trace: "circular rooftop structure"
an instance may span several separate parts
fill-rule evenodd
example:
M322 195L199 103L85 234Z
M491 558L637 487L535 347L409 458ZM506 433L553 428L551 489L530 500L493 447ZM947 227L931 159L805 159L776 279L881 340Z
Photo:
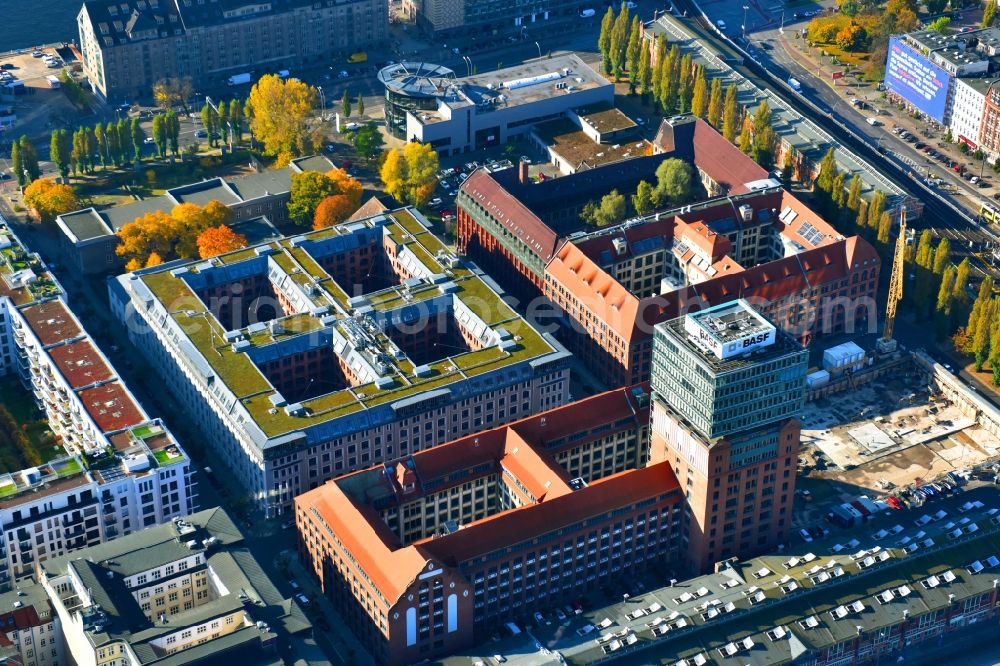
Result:
M446 67L432 63L418 62L402 62L382 68L378 74L378 79L385 88L385 113L388 129L392 135L403 140L407 140L407 112L436 111L438 107L438 99L446 94L448 88L452 85L456 78L454 71Z
M444 66L431 63L419 62L401 62L382 68L378 74L378 80L390 91L396 94L412 97L436 97L444 92L448 85L456 78L454 71Z

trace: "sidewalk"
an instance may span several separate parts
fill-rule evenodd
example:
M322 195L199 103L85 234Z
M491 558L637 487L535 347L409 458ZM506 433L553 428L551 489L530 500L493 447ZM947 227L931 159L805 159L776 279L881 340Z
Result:
M349 666L375 663L365 648L346 625L340 614L319 587L314 576L303 567L295 550L281 551L279 557L288 568L291 576L300 585L302 593L309 597L311 603L317 605L328 626L321 628L314 623L314 634L328 654L336 654L342 664Z
M836 93L839 99L848 103L854 98L861 98L878 111L878 115L892 118L888 125L900 127L921 138L952 160L957 162L976 175L983 169L983 176L989 179L994 175L990 167L959 151L956 144L945 142L939 134L883 98L881 93L870 82L862 86L838 85L832 78L832 73L843 71L843 67L827 63L809 48L800 49L794 40L788 38L787 34L782 34L777 40L781 49L793 60ZM996 187L969 189L966 183L946 165L921 154L910 155L910 151L902 151L895 139L890 139L890 150L901 160L914 169L913 177L925 177L931 167L937 167L951 174L951 178L946 182L958 190L952 194L969 198L969 207L974 215L978 213L979 199L990 199ZM847 95L848 90L854 90L864 94ZM852 107L860 116L864 114Z

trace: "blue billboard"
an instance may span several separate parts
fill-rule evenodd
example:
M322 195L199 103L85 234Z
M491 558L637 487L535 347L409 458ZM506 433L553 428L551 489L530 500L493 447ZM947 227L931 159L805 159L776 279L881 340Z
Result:
M950 79L950 75L944 69L933 64L914 49L894 37L890 39L885 74L885 85L887 89L903 98L920 111L939 122L943 122Z

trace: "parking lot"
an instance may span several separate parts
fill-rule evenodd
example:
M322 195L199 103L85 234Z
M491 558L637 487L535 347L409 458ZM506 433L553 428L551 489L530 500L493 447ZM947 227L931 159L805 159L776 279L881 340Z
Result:
M628 636L643 635L639 640L646 640L650 619L664 616L684 618L685 623L702 624L701 614L712 597L743 603L742 587L753 582L737 576L731 592L698 578L652 587L633 581L616 586L617 598L602 604L581 607L580 612L567 613L563 608L542 608L525 623L518 625L519 634L485 642L459 655L435 662L447 666L494 666L503 663L520 666L561 663L586 664L606 658L600 638L603 634L623 635L623 643L629 644ZM875 566L882 560L946 547L979 532L993 530L1000 524L1000 491L994 486L970 484L930 504L910 509L883 508L864 523L850 530L836 530L826 537L808 543L794 542L783 552L762 557L757 562L775 571L783 571L802 561L835 561L845 567L854 566L864 568ZM623 657L614 663L631 664L676 664L678 655L651 646L648 650Z
M0 129L0 168L7 169L11 141L25 134L33 140L43 160L48 157L49 135L52 129L58 127L75 127L83 117L92 115L75 108L62 90L52 88L46 77L59 75L66 68L72 69L76 62L71 49L46 47L40 53L58 58L57 66L49 67L41 56L33 57L29 51L0 58L0 71L6 73L5 81L0 84L13 84L14 88L7 88L4 92L13 92L0 98L0 108L10 108L16 116L13 126L5 130ZM42 164L43 170L49 165Z

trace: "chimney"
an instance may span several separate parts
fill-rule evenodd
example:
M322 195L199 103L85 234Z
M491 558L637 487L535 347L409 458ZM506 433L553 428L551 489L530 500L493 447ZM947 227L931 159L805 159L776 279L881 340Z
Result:
M529 184L529 165L525 161L521 160L518 165L518 179L521 184Z

